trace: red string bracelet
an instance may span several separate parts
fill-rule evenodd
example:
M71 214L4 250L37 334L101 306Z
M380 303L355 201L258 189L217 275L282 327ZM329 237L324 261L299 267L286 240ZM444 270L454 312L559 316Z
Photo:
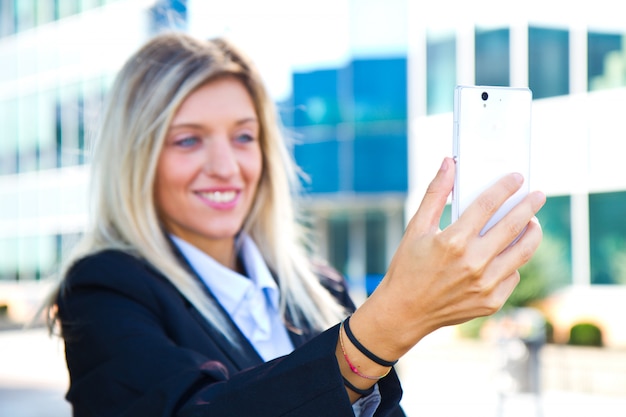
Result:
M342 351L344 357L346 361L352 372L361 377L370 380L379 380L383 378L389 374L392 368L389 368L385 374L380 376L371 376L361 373L359 369L351 362L345 350L344 342L343 341L342 330L344 330L344 321L342 321L340 326L339 333L339 338Z

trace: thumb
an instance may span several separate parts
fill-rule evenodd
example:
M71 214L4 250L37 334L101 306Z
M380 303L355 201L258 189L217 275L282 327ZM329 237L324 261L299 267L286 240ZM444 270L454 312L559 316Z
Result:
M452 158L446 157L443 161L441 166L435 177L429 185L417 211L410 222L409 227L414 229L416 233L424 233L431 232L439 229L440 220L448 198L452 190L454 184L455 168L455 163Z

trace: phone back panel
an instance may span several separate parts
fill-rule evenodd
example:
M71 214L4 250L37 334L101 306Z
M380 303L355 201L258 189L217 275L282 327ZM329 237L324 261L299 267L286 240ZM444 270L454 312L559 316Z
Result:
M452 221L455 221L478 196L484 190L508 173L517 172L523 175L525 180L522 188L505 203L483 229L481 234L485 233L529 192L530 146L530 133L532 94L528 88L480 86L457 86L455 90L454 105L454 132L453 151L456 162L456 176L452 199Z

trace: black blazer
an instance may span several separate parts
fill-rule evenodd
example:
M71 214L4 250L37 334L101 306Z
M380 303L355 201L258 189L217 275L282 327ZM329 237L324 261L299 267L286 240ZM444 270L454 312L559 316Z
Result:
M66 398L72 404L75 417L98 416L205 416L215 417L274 416L314 417L353 416L353 411L344 387L335 354L339 325L317 335L305 328L302 334L290 333L296 349L290 354L265 363L224 311L236 343L230 342L201 316L167 279L147 263L123 252L108 250L87 257L77 262L70 270L58 299L58 308L66 350L66 358L71 382ZM393 371L378 384L383 398L375 416L404 416L399 406L401 390L397 375ZM343 280L322 276L322 282L345 307L353 308Z

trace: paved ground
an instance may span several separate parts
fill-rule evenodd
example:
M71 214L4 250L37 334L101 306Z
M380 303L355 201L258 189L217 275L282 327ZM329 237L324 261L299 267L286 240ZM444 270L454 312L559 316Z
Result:
M626 417L626 397L593 395L570 392L551 391L543 393L541 399L527 394L513 394L502 401L498 395L498 381L502 382L493 348L475 343L457 343L442 333L428 338L401 360L398 370L401 376L405 392L403 405L409 417L417 416L510 417L564 417L590 416L603 417ZM0 416L21 417L71 417L71 410L63 398L67 385L67 375L64 364L62 342L49 338L43 328L25 331L19 330L0 330Z
M0 416L15 417L71 417L71 409L63 397L67 387L68 379L63 356L63 345L56 339L51 339L43 329L23 330L16 329L6 330L0 331Z

